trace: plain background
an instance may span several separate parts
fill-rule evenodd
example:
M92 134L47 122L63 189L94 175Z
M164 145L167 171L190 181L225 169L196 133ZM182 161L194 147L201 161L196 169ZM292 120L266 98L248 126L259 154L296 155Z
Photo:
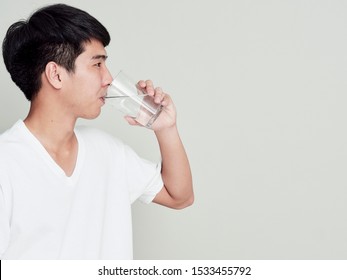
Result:
M130 0L76 0L64 2L83 9L100 20L108 29L112 37L111 45L107 48L109 69L115 74L121 69L127 72L135 79L151 79L173 97L178 111L178 124L192 167L196 198L195 204L186 210L177 211L154 205L134 204L133 209L135 258L140 259L347 259L347 253L347 172L346 94L347 86L347 2L343 0L289 0L285 1L255 0L211 0L207 1L159 0L140 1ZM116 109L105 106L100 117L87 123L105 130L131 145L140 155L151 160L159 160L159 153L153 133L143 128L128 126ZM25 118L29 105L24 96L13 84L2 62L0 68L1 93L0 98L0 133L8 128L19 118ZM35 0L0 0L0 34L2 39L10 23L29 16L33 10L54 1Z

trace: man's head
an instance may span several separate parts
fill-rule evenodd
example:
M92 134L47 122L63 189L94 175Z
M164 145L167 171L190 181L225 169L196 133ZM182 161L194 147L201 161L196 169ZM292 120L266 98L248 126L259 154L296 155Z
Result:
M3 42L3 56L6 67L12 79L23 92L28 100L33 100L41 87L41 74L43 73L48 62L52 61L63 67L70 72L74 72L75 62L76 58L84 51L84 45L92 40L96 40L102 43L104 47L108 45L110 41L110 35L104 26L97 20L87 13L79 9L62 4L58 4L45 7L37 11L27 20L17 22L10 26Z

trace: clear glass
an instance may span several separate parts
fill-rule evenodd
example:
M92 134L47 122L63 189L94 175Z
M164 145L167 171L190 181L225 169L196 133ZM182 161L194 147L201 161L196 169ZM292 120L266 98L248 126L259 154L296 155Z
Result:
M139 123L148 128L150 128L159 115L162 110L162 105L154 103L153 97L148 95L139 88L136 83L131 80L125 73L121 71L117 75L112 82L109 87L105 99L107 104L113 105L115 107L125 115L133 118Z

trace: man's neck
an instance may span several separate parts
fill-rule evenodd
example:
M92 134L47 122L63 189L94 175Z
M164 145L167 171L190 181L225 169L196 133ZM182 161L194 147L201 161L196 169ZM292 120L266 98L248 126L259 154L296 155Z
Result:
M56 145L60 146L65 144L63 143L66 142L74 135L74 128L76 123L76 119L70 117L63 114L59 114L59 112L55 112L52 110L47 110L45 111L36 109L32 106L29 113L24 122L28 129L38 138L50 142L50 145Z
M44 112L41 110L36 110L32 107L27 117L24 121L25 125L30 131L39 141L57 164L64 170L67 176L70 176L73 172L77 158L78 148L78 142L74 130L76 119L67 116L60 115L51 111L49 112Z

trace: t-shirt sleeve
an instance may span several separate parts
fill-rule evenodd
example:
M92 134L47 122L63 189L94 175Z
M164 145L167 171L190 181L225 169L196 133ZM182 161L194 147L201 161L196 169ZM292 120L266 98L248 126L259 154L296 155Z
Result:
M158 192L162 189L163 185L161 174L161 163L154 163L145 159L141 158L129 147L125 145L125 160L126 164L125 169L127 181L129 187L131 204L138 199L143 202L148 204L152 201Z

